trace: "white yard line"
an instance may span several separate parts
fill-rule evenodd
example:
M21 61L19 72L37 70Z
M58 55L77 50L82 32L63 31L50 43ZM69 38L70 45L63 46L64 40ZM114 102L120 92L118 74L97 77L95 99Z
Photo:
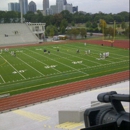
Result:
M129 56L125 56L113 53L114 52L110 52L111 54L124 57L128 57ZM114 49L118 50L117 49L119 50L119 48L112 48L111 46L111 48L107 46L105 46L105 48ZM94 45L92 46L98 46L96 45L92 44ZM91 45L90 43L89 45ZM120 50L121 50L121 49L120 48Z
M52 55L56 55L56 56L61 58L64 59L65 59L72 62L74 61L67 58L59 56L61 55L57 55L53 53L52 54ZM86 59L80 58L66 53L63 54L69 55L74 57L79 58L80 61L82 59L82 60L86 60ZM90 68L90 66L86 65L82 63L81 65L80 63L80 65ZM51 50L53 49L48 48ZM62 53L64 52L59 52Z
M42 55L38 53L37 53L26 48L24 48L32 52L33 53L34 53L43 57L45 57L58 63L68 67L78 72L80 72L86 75L88 74L86 73L81 71L74 68L70 66L57 61L51 58L44 56L46 55Z
M44 79L46 79L50 78L48 79L58 77L60 76L72 74L78 73L80 72L74 72L76 71L69 73L71 72L69 72L65 74L60 74L52 76L46 77L47 78L43 77L45 78L41 77L37 79L34 80L36 81ZM34 79L33 78L29 80L26 79L26 80L19 81L21 82L15 83L15 84L16 85L17 84L18 85L22 83L33 81ZM10 84L7 84L5 85L4 83L4 86L0 86L0 88L5 87L6 87L10 86L10 85ZM12 84L14 84L14 83L12 83L11 83L12 86Z
M121 58L120 56L120 58L110 57L113 59L119 59L120 61ZM100 53L100 51L95 51L94 49L90 49L96 52ZM122 56L121 54L123 60L124 57L129 57L127 56ZM85 49L83 48L85 47L80 47L76 46L79 48ZM110 60L108 60L110 61L106 60L108 62L114 62ZM67 46L71 46L72 48L72 45L65 45ZM111 54L116 55L117 55L117 54L111 53L110 51ZM97 55L97 53L92 53L95 54ZM87 55L91 57L93 56ZM104 50L99 49L102 51ZM73 48L74 48L74 47L73 46ZM120 55L118 55L118 56L119 56ZM76 48L76 47L75 47L75 48Z
M91 55L86 55L89 57L98 58ZM104 60L107 62L114 63L113 61ZM82 48L85 49L83 47L78 47L78 48ZM92 51L92 53L97 55L97 53L93 53ZM76 47L72 47L74 48L78 49ZM91 59L90 62L92 62ZM70 46L72 45L67 45ZM97 63L99 62L94 62ZM70 48L69 46L68 48ZM92 49L91 48L91 50L92 50ZM100 64L101 64L101 63L100 62Z
M90 67L89 69L96 68L96 67L101 67L101 66L110 65L115 63L103 64L103 65L97 65L97 66ZM27 79L23 81L24 80L20 81L20 83L15 83L15 84L21 84L21 83L24 83L26 81L26 82L30 82L32 80L33 81L34 79L32 78L32 79L30 79L29 81ZM54 76L50 76L47 78L46 79L48 79L48 78L59 77L61 75L62 76L63 74L60 74L60 75L59 74ZM70 73L70 72L66 73L66 76L67 74L74 74L75 73L78 73L74 71L74 72L72 72ZM0 86L0 89L1 87L7 87L10 86L10 84L4 85L4 86ZM35 81L41 80L41 79L44 79L44 78L40 77L41 78L35 79ZM116 63L118 64L125 61L115 62ZM84 70L84 69L83 69ZM79 72L78 72L79 73ZM12 84L12 83L11 83ZM14 84L14 83L13 83Z
M43 76L46 76L39 71L27 63L21 59L17 57L17 59L18 59L27 65L34 70L39 73Z
M60 52L66 54L66 55L70 55L72 57L80 58L80 59L88 61L93 63L100 64L102 63L94 62L94 61L83 58L69 54L68 53ZM70 47L66 47L69 48L70 51ZM76 52L76 51L75 50L75 52ZM94 58L95 58L95 57L94 56Z
M44 65L48 65L40 61L35 58L24 53L21 54L23 54L29 57L30 57L35 60L43 64ZM60 73L62 72L54 68L51 69L53 69Z
M20 75L22 76L20 77L24 77L22 78L27 79L20 73L19 72L13 65L12 65L3 57L0 55L12 68Z
M4 83L6 83L2 76L0 75L1 78Z

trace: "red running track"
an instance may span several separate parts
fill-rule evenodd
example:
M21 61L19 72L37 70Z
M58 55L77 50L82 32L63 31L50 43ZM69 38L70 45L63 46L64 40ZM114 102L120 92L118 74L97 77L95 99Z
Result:
M129 78L129 71L123 71L125 72L121 72L109 75L99 77L86 80L78 81L80 82L75 82L58 86L49 88L36 91L31 92L18 95L8 97L0 99L0 112L1 112L13 109L13 108L17 108L31 104L48 100L57 98L58 97L62 97L67 95L72 94L79 92L88 90L93 89L95 88L104 86L115 83L122 81L128 80Z

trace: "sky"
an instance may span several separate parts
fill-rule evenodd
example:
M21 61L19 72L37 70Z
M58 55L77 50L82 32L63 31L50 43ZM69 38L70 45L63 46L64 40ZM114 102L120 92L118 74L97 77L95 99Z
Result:
M73 6L78 6L79 11L84 11L88 13L98 13L100 11L104 13L110 13L115 14L120 12L125 11L129 12L130 9L129 4L129 0L68 0L66 1L70 4L72 3ZM1 1L0 4L0 10L8 10L8 3L13 2L17 2L20 0L0 0ZM44 0L28 0L28 2L33 1L36 3L37 7L37 9L41 10L43 9L42 6L42 1ZM49 0L50 4L50 5L54 5L56 4L56 0Z

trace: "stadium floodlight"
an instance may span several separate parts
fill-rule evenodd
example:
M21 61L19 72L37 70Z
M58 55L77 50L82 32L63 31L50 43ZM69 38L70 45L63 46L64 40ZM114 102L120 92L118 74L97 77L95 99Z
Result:
M20 0L20 5L21 17L21 23L23 23L23 7L22 0Z

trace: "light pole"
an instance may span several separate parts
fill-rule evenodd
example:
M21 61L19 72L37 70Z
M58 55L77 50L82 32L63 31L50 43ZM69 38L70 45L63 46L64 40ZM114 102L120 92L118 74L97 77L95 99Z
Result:
M21 23L23 23L23 4L22 0L20 0L20 4L21 16Z

